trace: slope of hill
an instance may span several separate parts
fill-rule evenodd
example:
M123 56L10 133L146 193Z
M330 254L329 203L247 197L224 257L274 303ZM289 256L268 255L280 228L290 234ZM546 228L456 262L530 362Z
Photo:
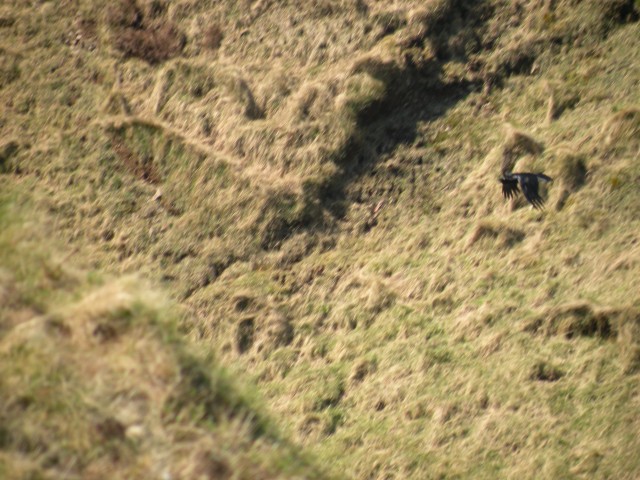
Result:
M10 2L0 10L0 94L3 104L0 161L3 186L42 209L68 250L85 267L115 275L135 274L160 283L189 313L180 332L191 348L205 349L252 381L278 424L311 454L353 478L499 477L554 478L633 478L640 473L637 438L640 368L640 298L635 284L640 272L640 193L640 33L637 2L624 0L586 1L433 0L429 1L319 0L311 2L121 1L102 7L80 0L63 4ZM520 198L504 201L497 178L502 170L543 171L552 177L545 211L534 211Z
M184 340L184 312L138 276L115 278L70 267L69 255L59 256L56 246L44 239L50 232L43 217L33 213L33 208L3 194L0 204L0 388L0 477L9 479L172 478L330 478L313 459L283 435L265 409L255 389L241 383L208 352Z

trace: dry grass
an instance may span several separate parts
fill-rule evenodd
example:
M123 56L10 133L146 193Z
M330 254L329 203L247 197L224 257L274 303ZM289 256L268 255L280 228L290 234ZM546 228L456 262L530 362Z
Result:
M324 475L281 436L265 415L253 391L241 386L210 357L182 340L179 310L141 278L130 276L115 280L87 277L80 271L71 272L64 263L54 263L40 255L42 228L23 227L5 197L2 204L3 231L0 240L3 250L3 292L11 295L11 304L3 303L0 343L1 371L0 431L2 435L0 471L11 478L85 478L170 476L174 478L233 478L246 478L305 475L320 478ZM36 300L31 297L34 286L40 290Z
M278 449L271 432L276 424L307 452L352 478L635 478L638 474L638 274L640 268L637 122L638 30L633 2L398 1L236 2L122 2L103 9L81 0L76 15L56 11L51 3L15 4L0 9L0 90L4 146L1 181L21 197L30 197L61 238L68 254L116 277L133 273L162 285L189 313L179 327L143 282L91 282L46 261L21 261L27 248L2 260L0 299L15 299L2 312L2 341L21 346L24 362L1 362L15 389L53 392L50 402L26 408L16 399L0 424L22 436L0 441L3 467L10 477L36 471L53 476L70 467L75 476L103 476L109 468L130 477L168 472L177 478L311 477L318 472L295 447ZM547 172L556 181L548 187L548 210L532 211L521 198L506 204L497 181L501 168ZM122 31L148 38L134 59L113 49ZM249 389L240 388L230 375L256 383L264 406ZM67 426L59 419L69 417L64 394L79 406ZM72 439L70 447L43 447L62 436ZM159 41L160 24L180 35ZM193 352L214 351L216 362ZM18 375L22 364L35 375Z
M510 125L506 125L506 132L504 142L502 148L503 170L511 171L519 158L525 155L539 156L544 150L544 146L530 135L522 131L516 129Z
M508 226L485 221L480 223L472 232L468 240L468 245L472 246L481 240L487 238L495 241L498 247L507 248L520 241L525 237L523 232Z
M621 111L615 114L605 122L603 126L602 135L606 147L610 149L629 149L630 153L636 153L640 146L640 141L637 139L640 138L640 110L636 108L630 108Z

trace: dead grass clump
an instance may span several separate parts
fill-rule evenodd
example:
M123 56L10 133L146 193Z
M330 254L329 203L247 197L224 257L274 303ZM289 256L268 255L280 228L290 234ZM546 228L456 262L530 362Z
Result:
M351 76L356 76L359 74L366 74L380 81L386 85L390 84L398 77L399 69L396 59L391 57L385 58L379 54L375 53L369 53L355 59L350 69Z
M628 151L632 152L640 148L640 109L636 108L629 108L616 113L605 122L601 134L607 149L617 151Z
M245 79L240 76L230 76L226 82L228 89L233 96L242 106L242 114L247 118L251 120L259 119L264 117L263 109L258 105L251 89Z
M568 338L572 338L576 336L596 336L602 338L608 338L613 334L612 329L612 325L609 316L604 313L596 312L590 304L582 302L578 303L565 305L553 308L548 314L548 320L547 334L556 334L563 335Z
M372 122L381 111L387 94L387 85L382 81L369 74L360 73L354 75L347 80L344 92L336 98L336 102L338 109L343 111L351 118L360 122Z
M243 293L238 293L233 296L231 300L234 306L234 310L237 312L244 312L254 308L256 304L256 300L252 295Z
M529 377L531 380L549 382L554 382L558 380L564 376L564 372L560 368L545 361L537 361L533 366L530 373Z
M374 26L374 30L376 38L382 38L386 36L389 36L397 32L407 25L407 20L406 9L394 6L388 7L385 6L372 10L369 16Z
M424 5L409 12L407 24L411 26L418 26L425 36L431 33L441 22L443 22L450 13L455 3L453 0L428 0Z
M485 18L488 12L487 7L479 2L459 2L452 0L433 0L424 2L424 6L410 10L407 19L407 28L398 34L398 45L402 47L413 63L425 65L425 60L447 60L452 58L465 59L478 52L480 45L479 27L481 18ZM422 50L416 58L414 54Z
M291 319L279 312L274 312L267 317L266 333L270 344L276 347L286 346L292 343L294 338L295 332Z
M502 169L508 171L512 169L515 162L520 156L527 155L531 155L536 156L541 154L544 150L544 146L530 135L507 124L506 129L506 134L502 148L502 154L503 162Z
M287 101L293 90L293 86L297 83L295 78L288 72L283 69L277 68L267 74L259 83L255 89L255 100L262 110L263 117L272 117L286 105Z
M621 332L631 335L629 343L640 342L640 337L634 337L637 332L636 327L640 319L640 312L635 307L623 308L602 307L598 308L586 302L575 302L552 307L540 316L535 318L525 326L525 330L533 332L541 332L547 335L562 335L569 339L580 336L605 338L620 337Z
M295 121L310 120L317 120L329 112L333 103L336 92L332 90L331 86L325 83L315 82L305 82L300 87L290 98L286 107L286 113L287 117Z
M16 17L10 9L9 7L3 7L0 11L0 28L8 28L14 25L16 21Z
M586 163L586 155L578 153L568 152L562 152L559 156L558 161L559 167L558 176L560 184L556 194L555 207L557 211L562 210L571 194L582 188L586 181L588 173Z
M377 368L376 362L371 360L365 359L358 359L353 365L349 378L352 383L359 383L363 381L367 376L375 372Z
M386 284L379 280L375 280L370 282L369 286L364 293L364 307L370 312L375 315L392 306L396 302L397 294Z
M617 338L620 349L620 357L624 373L633 374L640 371L640 310L637 308L629 308L618 312L617 327Z
M155 25L145 30L128 29L124 30L118 34L115 40L115 46L127 56L143 59L151 64L156 64L162 62L179 55L184 47L185 40L181 33L174 25L168 24Z
M139 6L135 0L120 0L110 6L107 10L107 21L112 30L112 39L114 46L127 57L141 58L151 64L156 64L167 60L180 54L184 48L186 41L184 34L171 22L162 18L164 11L161 2L148 2L146 12Z
M547 106L546 122L549 124L556 120L566 111L575 108L580 100L580 96L579 94L568 89L563 89L549 82L545 82L545 90L547 95L549 95Z
M525 237L525 233L522 231L503 224L490 221L481 221L476 226L471 233L467 241L467 246L470 247L484 239L490 239L499 248L509 248L522 241Z
M336 406L340 403L346 392L345 380L342 374L335 371L319 371L318 374L305 381L310 383L315 387L305 392L305 398L303 402L303 407L306 412L320 412Z
M184 104L186 99L194 103L204 97L216 86L220 75L218 71L206 64L197 64L187 61L177 61L170 64L159 72L152 96L153 107L156 114L164 111L168 104L167 115L171 114L175 115Z
M564 152L566 153L561 154L558 160L559 166L559 177L562 183L569 191L574 192L581 188L585 184L587 177L586 155L578 153Z
M109 25L113 27L128 28L138 28L142 26L143 16L144 16L142 10L135 0L119 0L110 5L106 11L106 18Z
M257 351L267 354L281 347L285 347L291 344L295 335L295 330L291 320L287 316L280 312L273 311L267 317L256 330L257 330L256 336L257 338L255 342Z
M204 30L202 41L202 46L210 50L215 51L219 49L223 41L224 35L222 28L218 23L213 23Z
M465 342L472 338L476 338L493 323L500 314L492 310L485 305L478 310L471 310L463 313L456 318L452 326L453 337L456 341Z
M216 447L212 446L203 450L198 450L184 460L184 468L180 469L178 478L189 478L209 480L228 480L234 477L234 471L228 458L221 452L217 451Z
M293 234L287 239L277 257L276 260L277 265L283 267L289 266L297 263L303 260L312 250L317 243L317 238L308 232L302 232Z
M516 74L526 74L531 72L532 65L542 50L546 45L537 34L529 33L514 41L502 49L496 49L487 62L487 69L492 77L498 79Z

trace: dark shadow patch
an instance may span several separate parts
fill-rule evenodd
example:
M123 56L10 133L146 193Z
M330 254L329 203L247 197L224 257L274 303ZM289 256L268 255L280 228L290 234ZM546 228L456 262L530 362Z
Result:
M249 350L252 346L254 341L255 333L255 321L253 317L243 319L239 322L236 331L236 345L238 352L242 354Z
M118 440L123 440L125 437L126 427L120 422L116 419L112 417L108 417L100 421L95 424L95 429L98 434L103 441Z
M107 20L112 31L112 41L115 47L127 57L141 58L151 64L157 64L179 55L185 47L186 38L176 25L164 18L165 8L160 2L148 2L146 10L139 6L135 0L120 0L109 7L107 11Z
M609 315L595 312L592 306L586 303L577 303L554 308L549 312L548 321L548 333L552 333L563 335L567 338L572 338L578 336L608 338L612 336L612 327Z
M18 170L13 166L11 160L16 154L19 150L20 146L16 140L10 140L0 145L0 174L7 173Z
M618 338L629 326L640 325L640 311L633 307L595 307L587 302L582 301L551 307L524 325L524 330L533 333L541 333L545 335L561 335L569 339L580 337L592 337L604 339Z
M534 364L531 370L529 377L531 380L538 381L549 382L553 382L557 381L564 376L564 372L559 368L544 361L539 361Z
M561 182L560 193L554 207L559 211L563 209L567 201L571 195L581 189L587 181L588 172L586 164L586 155L580 154L566 153L559 158L560 167L559 178Z
M400 146L421 142L418 126L440 117L475 90L482 88L482 75L471 74L449 79L443 73L444 63L449 60L466 61L482 47L477 34L490 16L490 5L486 2L469 2L452 0L416 19L398 41L402 51L400 58L389 61L371 55L354 63L351 73L356 91L360 82L369 95L350 92L347 84L345 113L356 124L353 132L330 159L337 167L334 173L317 182L310 182L304 185L305 196L314 200L335 218L344 218L351 203L377 203L381 198L398 195L404 187L400 186L392 192L394 184L402 185L402 178L416 172L414 166L422 163L422 159L413 159L410 168L399 166L384 172L377 172L378 165L393 155ZM384 187L375 182L380 175L385 175ZM435 51L434 55L425 55L424 51Z
M223 419L240 419L249 430L251 437L255 439L262 437L273 440L278 440L277 434L264 416L250 400L245 393L236 387L228 373L219 367L182 352L179 359L180 367L180 380L165 402L162 418L165 423L173 422L185 416L196 422L207 421L216 423Z

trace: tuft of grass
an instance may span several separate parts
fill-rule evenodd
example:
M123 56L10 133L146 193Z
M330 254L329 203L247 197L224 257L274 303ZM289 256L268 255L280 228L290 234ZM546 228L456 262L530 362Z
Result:
M494 241L499 248L508 248L523 240L525 236L524 232L506 225L494 222L484 221L478 224L472 231L468 239L468 246L472 246L483 239L490 239Z
M574 192L583 187L587 179L587 159L585 154L577 154L570 152L564 152L558 160L559 166L559 177L564 185L569 191Z
M502 147L503 170L511 170L518 159L524 155L528 155L539 156L544 150L544 146L530 135L509 125L506 125L506 132L504 141Z
M610 150L622 150L627 149L631 153L637 152L640 147L640 113L640 109L634 108L630 108L621 110L613 115L604 123L601 134L606 148Z
M574 109L580 100L580 95L565 85L559 85L549 82L545 82L545 90L548 96L546 119L546 123L550 124L558 119L563 114Z
M533 331L541 330L548 335L563 335L570 339L576 336L596 336L605 339L619 335L621 331L628 329L628 325L634 326L637 321L638 311L632 307L620 309L612 308L595 308L587 302L577 302L557 306L552 308L541 317L532 321L527 327Z
M339 107L345 110L346 114L358 121L367 121L375 116L386 97L386 87L383 82L367 74L356 74L347 81L345 88L344 98L337 99Z
M587 180L588 175L587 162L587 155L568 151L564 151L559 153L557 160L558 173L556 179L559 180L554 200L556 210L560 210L565 207L571 195L583 188Z

